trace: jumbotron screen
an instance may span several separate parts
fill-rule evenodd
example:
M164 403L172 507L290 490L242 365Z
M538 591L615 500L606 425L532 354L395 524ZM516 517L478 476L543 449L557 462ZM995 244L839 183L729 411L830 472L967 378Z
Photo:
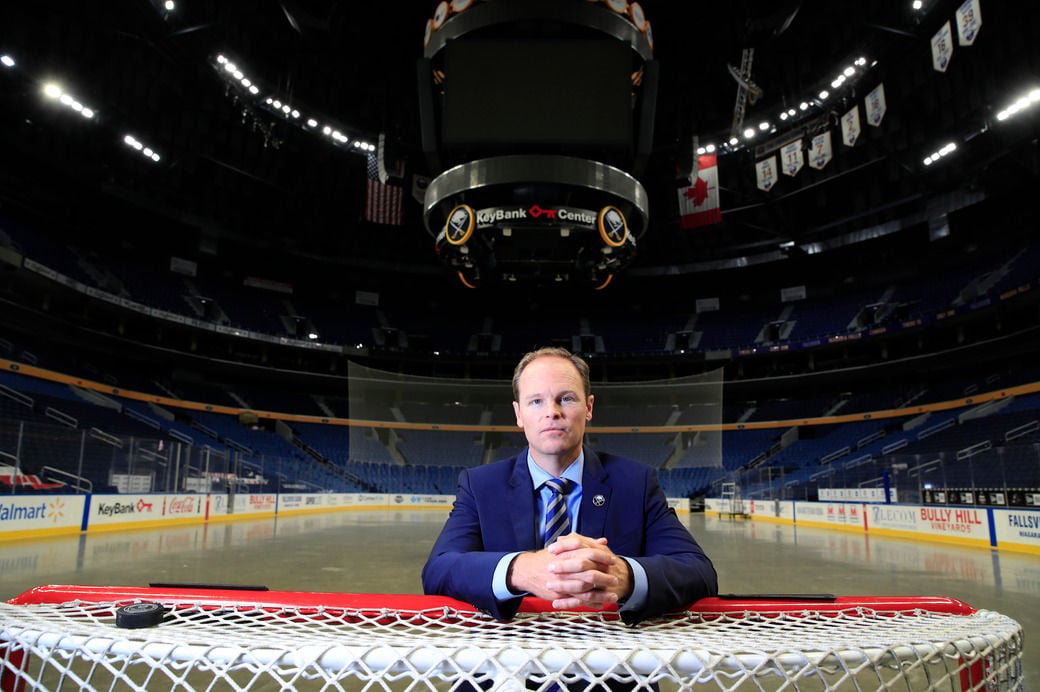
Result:
M460 146L503 147L500 153L508 153L508 144L570 144L625 149L632 147L632 61L630 48L624 42L613 40L504 40L464 39L451 42L446 48L444 92L442 115L442 144L448 147Z

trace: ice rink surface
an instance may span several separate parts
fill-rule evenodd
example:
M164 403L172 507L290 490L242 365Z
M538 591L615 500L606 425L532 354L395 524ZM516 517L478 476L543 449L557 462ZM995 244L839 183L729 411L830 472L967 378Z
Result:
M420 570L447 514L442 510L365 510L121 532L105 532L27 541L0 541L0 598L7 599L40 584L146 586L152 583L262 585L274 590L392 594L421 594ZM718 568L722 593L829 593L840 596L944 596L957 598L979 609L994 610L1015 619L1024 627L1026 690L1040 685L1040 644L1035 643L1040 627L1040 556L871 536L862 533L805 528L739 519L721 519L694 513L683 519Z

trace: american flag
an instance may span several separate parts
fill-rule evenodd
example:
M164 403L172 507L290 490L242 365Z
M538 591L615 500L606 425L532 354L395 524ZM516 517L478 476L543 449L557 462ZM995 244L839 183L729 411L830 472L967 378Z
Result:
M370 222L391 225L401 225L403 221L403 188L396 185L380 182L378 161L376 154L368 154L367 159L367 169L365 211L365 220Z

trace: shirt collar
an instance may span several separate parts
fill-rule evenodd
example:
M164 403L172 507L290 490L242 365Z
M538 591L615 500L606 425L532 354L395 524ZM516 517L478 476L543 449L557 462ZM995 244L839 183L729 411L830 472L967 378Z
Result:
M584 450L582 448L577 459L568 466L560 477L568 479L580 487L582 478L584 462ZM532 480L534 489L538 489L545 481L554 477L535 463L528 449L527 461L528 467Z

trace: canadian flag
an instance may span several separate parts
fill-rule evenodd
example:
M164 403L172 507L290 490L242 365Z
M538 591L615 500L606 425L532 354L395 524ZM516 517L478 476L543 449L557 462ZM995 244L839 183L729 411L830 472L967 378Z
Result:
M678 190L681 228L687 229L721 222L721 214L718 189L717 156L712 154L698 156L697 178L692 185Z

